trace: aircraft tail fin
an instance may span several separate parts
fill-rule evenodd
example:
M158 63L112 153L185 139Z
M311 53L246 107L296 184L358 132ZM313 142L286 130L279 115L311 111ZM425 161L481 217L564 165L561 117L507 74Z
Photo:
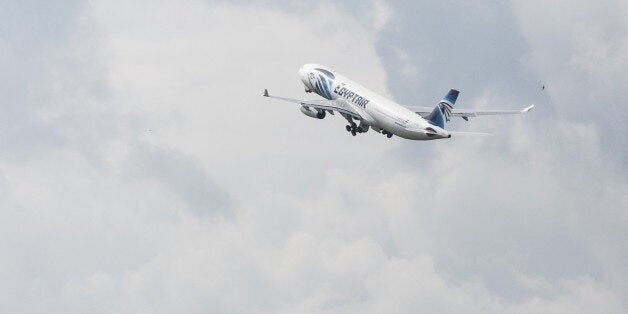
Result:
M451 89L437 105L430 114L426 116L426 120L432 124L441 128L444 128L444 123L450 121L451 112L459 94L459 90Z

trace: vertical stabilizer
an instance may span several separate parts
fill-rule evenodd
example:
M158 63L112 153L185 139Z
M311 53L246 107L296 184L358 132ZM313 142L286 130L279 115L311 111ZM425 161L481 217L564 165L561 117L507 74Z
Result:
M432 124L441 128L444 128L444 124L450 120L451 112L459 94L459 90L451 89L445 96L437 105L427 117L426 115L426 120Z

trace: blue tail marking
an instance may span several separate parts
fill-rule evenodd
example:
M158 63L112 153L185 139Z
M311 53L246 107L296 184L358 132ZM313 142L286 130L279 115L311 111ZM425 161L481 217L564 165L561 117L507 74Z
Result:
M445 122L450 120L451 112L459 94L459 90L451 89L432 111L429 115L424 118L433 125L444 128Z

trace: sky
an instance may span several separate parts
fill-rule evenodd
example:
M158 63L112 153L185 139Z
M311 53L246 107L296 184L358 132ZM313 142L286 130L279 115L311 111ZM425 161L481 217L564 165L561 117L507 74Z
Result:
M628 138L628 88L628 2L616 0L588 1L310 1L67 1L0 1L0 203L0 311L4 313L298 313L628 313ZM452 87L461 91L457 107L517 109L535 103L535 109L525 116L484 117L448 123L448 130L490 132L496 136L420 142L368 133L352 138L338 115L319 120L304 116L294 105L260 97L264 88L281 97L308 98L296 72L303 63L321 63L402 104L432 106Z

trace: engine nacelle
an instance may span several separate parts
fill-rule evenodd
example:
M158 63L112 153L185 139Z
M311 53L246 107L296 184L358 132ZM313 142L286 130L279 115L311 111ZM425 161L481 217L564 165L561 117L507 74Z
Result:
M321 119L325 118L326 114L327 113L323 110L316 109L307 107L302 105L300 109L302 113L310 117L315 118Z

